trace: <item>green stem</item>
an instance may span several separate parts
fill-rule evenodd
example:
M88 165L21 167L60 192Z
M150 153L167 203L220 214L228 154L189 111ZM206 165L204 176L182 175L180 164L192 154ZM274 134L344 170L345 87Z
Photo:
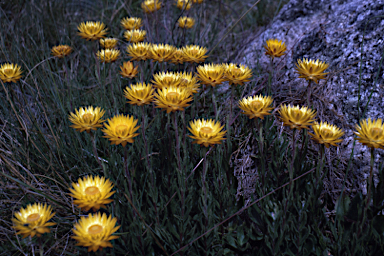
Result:
M367 202L365 207L365 211L367 209L370 203L371 192L373 175L374 156L374 149L376 148L372 147L371 149L371 153L370 170L369 183L368 187L369 185L367 196Z
M307 90L307 106L310 107L310 103L311 91L311 84L312 80L309 80Z
M211 86L211 90L212 102L214 109L215 119L217 119L217 106L214 94L214 88L215 87Z
M148 147L145 135L145 106L143 106L141 107L142 113L142 126L141 128L143 140L145 148L145 152L147 164L148 171L150 172L151 180L152 185L154 185L154 180L153 173L149 159L149 156Z
M96 144L96 131L94 134L91 130L90 133L92 142L93 152L96 159L102 171L104 169L102 164L98 156Z
M178 127L176 117L177 113L175 111L172 116L174 128L175 129L176 143L177 160L177 163L179 172L181 172L181 164L180 149L180 145L178 133Z

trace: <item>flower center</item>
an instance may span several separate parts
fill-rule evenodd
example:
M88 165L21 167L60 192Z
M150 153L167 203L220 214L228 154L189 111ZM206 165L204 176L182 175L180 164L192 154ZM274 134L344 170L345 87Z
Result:
M89 113L86 113L82 115L83 120L88 123L93 119L93 114Z
M40 214L38 213L34 213L32 214L31 214L27 217L27 221L30 222L36 221L40 218Z
M98 224L97 224L90 226L88 229L88 234L95 235L101 233L103 231L103 227L100 225Z
M372 135L375 139L380 136L383 132L384 131L380 128L378 127L375 127L371 128L371 133Z
M190 49L190 53L193 55L196 55L200 52L196 49L192 49L191 51Z
M137 32L133 32L132 37L135 38L139 37L140 34Z
M181 79L181 84L183 85L187 85L189 82L189 80L184 78Z
M322 130L323 137L332 137L333 133L330 129L324 128Z
M252 107L257 109L261 107L263 104L261 101L252 101L251 104Z
M177 98L178 95L179 97L179 93L175 92L169 92L168 94L167 92L166 98L170 100Z
M301 116L301 110L299 109L293 109L292 112L292 116L295 118L297 118Z
M118 135L123 135L128 133L128 126L124 124L123 124L116 126L115 130Z
M4 69L3 72L6 76L12 76L14 72L13 73L13 69Z
M94 186L89 186L91 187L87 187L84 192L86 192L84 193L90 196L96 195L96 194L100 193L100 191L98 187Z
M203 127L199 130L202 132L208 134L213 132L213 129L209 127Z

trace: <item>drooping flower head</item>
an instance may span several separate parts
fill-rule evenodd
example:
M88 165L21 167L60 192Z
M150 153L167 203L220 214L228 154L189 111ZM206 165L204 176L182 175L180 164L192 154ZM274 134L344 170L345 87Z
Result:
M264 53L273 59L276 57L280 57L286 54L286 52L285 54L286 48L285 43L276 39L270 39L266 41L266 44L268 45L264 45L265 50L267 51Z
M116 61L120 55L120 51L115 49L103 49L99 51L96 54L98 58L101 62L110 63Z
M144 105L149 104L153 101L154 97L154 89L151 84L139 83L138 84L132 85L124 90L124 96L129 100L128 103L132 105L136 105L140 106Z
M72 183L72 188L69 189L71 193L70 195L75 199L73 203L86 212L92 208L94 212L102 208L106 208L105 204L113 202L113 200L109 199L116 191L111 191L113 187L111 181L103 177L95 176L87 176L82 178L84 179L79 178L77 183Z
M127 41L132 43L136 43L144 41L144 40L146 36L146 31L144 30L138 30L134 29L136 30L128 30L124 32L124 36Z
M69 120L74 124L69 127L74 127L77 131L81 132L85 131L89 133L90 133L91 130L98 130L96 129L102 127L102 122L104 122L105 121L101 119L105 112L105 110L101 110L100 106L95 108L95 109L91 106L83 108L82 106L78 111L76 108L75 113L70 113L69 118Z
M141 6L144 11L144 12L148 13L152 13L160 9L162 3L158 0L144 0L146 1L142 2Z
M192 18L188 17L184 16L186 17L180 17L178 21L178 24L180 28L182 28L189 29L193 27L195 23L195 20Z
M178 8L181 10L189 10L192 6L192 0L174 0L177 2L175 3L177 7Z
M13 228L17 230L17 234L21 234L25 238L29 236L34 237L34 236L41 237L42 234L50 232L49 226L57 224L52 222L47 222L56 214L52 212L52 207L45 204L38 203L34 203L33 205L29 204L26 208L21 208L20 211L15 213L15 218L12 219L13 223Z
M368 118L368 119L360 121L360 125L356 124L356 128L357 132L353 132L358 136L358 138L354 138L364 145L370 148L380 148L384 149L384 124L382 123L382 119L371 120L371 118Z
M179 87L179 86L181 82L181 77L175 73L173 72L161 72L153 75L153 80L151 81L154 85L154 87L159 89L173 87Z
M133 78L137 75L138 71L138 67L134 67L132 62L128 61L123 63L123 66L120 66L121 72L119 72L119 74L126 78L132 79Z
M118 39L114 38L103 38L99 40L101 47L102 47L106 49L111 49L115 47L116 47L117 43L118 43Z
M123 28L127 30L140 29L140 28L142 25L142 20L141 18L131 17L130 18L126 17L121 20L121 24L123 27Z
M342 139L339 139L344 133L341 129L334 125L329 124L326 122L315 122L312 126L312 128L314 132L314 134L310 133L309 134L313 138L310 138L320 144L323 144L328 148L332 145L337 147L339 145L335 144L338 143L342 141Z
M259 95L255 96L250 96L239 101L239 107L245 112L241 112L246 115L251 119L255 118L259 118L264 119L264 116L272 114L269 112L274 109L273 108L272 106L273 100L271 96L266 96Z
M205 60L208 56L206 55L207 51L207 48L198 46L199 45L190 45L182 48L182 50L184 54L184 61L193 63L193 62L197 63L204 62Z
M169 61L172 59L173 55L176 50L176 47L166 44L153 44L151 48L150 49L150 58L154 61L162 62Z
M179 87L188 89L189 90L193 93L197 93L199 90L199 84L196 77L192 75L192 72L178 72L175 74L179 76L180 78L181 76L181 81L179 85Z
M16 64L6 63L4 64L2 64L0 68L0 78L4 83L8 82L12 82L16 83L21 77L22 72L21 67Z
M127 55L131 57L131 60L147 60L149 57L149 53L151 46L151 45L145 42L146 43L142 42L140 43L136 43L127 46Z
M231 63L229 64L225 64L223 65L225 70L225 76L226 80L228 80L230 85L244 85L245 82L249 82L251 80L249 80L252 76L252 70L247 67L244 65L239 65Z
M83 22L77 27L80 32L77 34L88 41L89 40L96 41L94 40L99 40L100 38L104 38L107 33L107 29L105 29L105 24L100 22L96 22L88 21L87 22Z
M141 127L137 125L138 120L133 118L133 116L125 115L121 114L108 119L106 123L104 123L105 129L101 130L105 134L104 138L107 138L111 141L111 145L116 144L114 145L118 145L121 143L124 148L128 142L133 144L134 140L133 138L139 135L139 133L134 133Z
M225 77L225 71L224 67L220 64L205 64L205 65L197 67L197 72L198 78L201 82L203 84L210 85L214 87L220 84L226 80Z
M204 145L205 147L212 146L216 144L221 144L221 140L225 140L224 136L226 133L226 131L222 131L224 127L223 125L222 127L219 121L217 122L211 119L210 120L201 119L197 120L194 120L190 122L190 127L188 127L188 129L192 134L194 136L188 136L196 141L192 142L200 145Z
M71 237L78 241L77 246L81 246L88 247L88 252L91 251L95 252L100 249L101 250L107 247L113 247L109 240L111 240L119 238L119 236L113 235L120 227L120 226L115 227L117 220L116 216L113 220L111 216L107 217L105 213L102 214L99 212L95 214L90 214L86 217L82 216L79 221L79 222L75 224L72 230L75 235Z
M170 61L175 64L183 64L185 61L184 54L182 50L180 49L176 49L174 53L171 60Z
M311 125L315 120L316 111L314 110L309 109L306 107L293 106L293 107L289 105L288 106L284 104L285 105L281 105L279 112L280 116L279 118L283 121L284 126L288 126L292 129L296 129L300 130L303 129L307 129L308 131L308 125Z
M303 61L299 59L297 60L298 62L296 65L296 73L299 74L299 78L304 78L307 80L312 80L317 84L319 79L325 79L325 75L329 73L324 73L325 69L327 69L329 65L324 62L317 60L316 61L304 58Z
M72 47L71 47L67 45L60 45L52 47L51 52L52 55L58 58L64 58L64 57L69 55L72 51Z
M193 100L192 95L190 91L183 88L175 87L165 87L157 90L157 93L155 93L155 100L156 108L161 108L168 113L178 111L184 111L184 108L190 106L189 102Z

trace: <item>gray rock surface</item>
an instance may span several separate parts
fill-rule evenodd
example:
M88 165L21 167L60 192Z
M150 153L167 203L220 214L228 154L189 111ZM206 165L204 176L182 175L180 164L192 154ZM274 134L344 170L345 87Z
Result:
M347 163L353 147L353 137L354 125L358 123L361 118L384 118L384 78L383 65L380 70L381 61L384 54L384 0L291 0L280 12L265 31L255 37L252 43L246 47L242 53L241 62L253 68L259 65L263 68L268 68L269 62L263 47L267 39L276 38L286 43L288 53L279 64L279 74L273 85L277 88L294 88L302 91L307 87L307 82L296 74L294 69L297 59L309 58L324 61L329 64L328 73L328 81L322 80L315 90L322 100L314 99L314 106L322 105L322 116L325 116L327 121L342 127L346 133L343 142L337 150L333 149L342 160ZM351 173L354 184L349 184L351 188L365 191L365 179L369 172L370 150L357 142L354 147L354 161ZM247 156L245 149L243 157L237 164L236 172L239 174L248 168L248 173L252 173L250 160L245 160ZM384 150L376 150L376 170L379 163L383 161ZM365 115L361 114L368 105ZM331 186L333 190L337 189L337 185ZM344 175L344 170L340 170L339 174ZM344 179L343 175L337 179ZM241 164L245 161L247 165ZM361 96L359 101L359 91Z

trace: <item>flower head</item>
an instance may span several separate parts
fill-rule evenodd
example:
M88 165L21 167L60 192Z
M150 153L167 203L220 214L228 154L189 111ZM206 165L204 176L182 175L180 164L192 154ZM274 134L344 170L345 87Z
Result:
M199 90L199 84L196 77L192 75L192 72L182 72L184 73L178 72L177 74L180 78L181 76L181 81L179 87L184 88L185 88L191 91L191 93L197 93Z
M0 68L0 79L4 82L12 82L16 83L21 77L22 71L21 72L21 67L16 64L6 63L4 64L2 64Z
M138 67L134 67L132 62L128 61L123 63L123 66L120 66L121 72L119 72L123 77L131 79L135 77L137 75L138 71Z
M264 119L264 116L272 114L269 112L274 109L271 107L273 100L271 96L266 96L258 95L253 97L243 98L243 99L239 101L239 107L245 112L241 112L246 115L251 119L255 118L259 118Z
M75 199L73 202L75 204L80 208L86 211L90 210L91 208L95 211L99 210L101 206L101 208L106 208L104 205L110 203L114 200L109 199L116 191L111 191L113 187L112 183L107 179L103 177L95 176L87 176L82 178L84 179L79 178L77 183L72 183L72 188L69 189L71 193L70 195Z
M286 48L285 43L276 39L270 39L266 41L266 44L268 45L264 45L266 52L265 54L270 56L273 60L274 57L280 57L286 54L286 52L285 54Z
M102 62L108 63L113 62L117 60L120 54L120 52L119 50L111 49L103 49L99 51L96 54L99 60Z
M131 60L147 60L151 46L150 44L141 42L142 43L136 43L127 46L127 53L131 58Z
M208 50L204 47L202 47L195 45L190 45L182 48L182 50L184 54L184 61L193 63L193 62L197 63L204 62L205 60L208 56L206 55L207 51Z
M178 9L179 8L181 10L189 10L192 6L192 0L176 0L176 3L175 3Z
M131 85L131 88L127 87L124 91L125 97L129 100L128 103L132 105L136 105L140 106L144 105L149 104L153 101L154 95L153 96L154 90L154 88L149 83L148 85L144 83L139 83L135 85Z
M52 55L58 58L63 58L68 55L72 52L72 47L71 47L67 45L60 45L52 47L51 52Z
M193 27L195 23L195 20L193 18L185 17L180 17L178 21L178 24L180 28L184 28L189 29Z
M49 226L57 224L52 222L47 222L56 214L52 212L52 207L45 204L38 203L34 203L33 205L29 204L26 208L21 208L19 212L15 213L15 218L12 219L13 223L13 228L18 230L17 234L21 234L25 239L28 236L35 237L33 236L41 237L41 234L48 233L50 232Z
M325 75L329 73L324 73L325 69L327 69L329 65L324 62L317 60L316 61L304 58L302 62L302 60L297 60L298 62L296 65L296 70L299 75L299 78L304 78L307 80L312 80L317 84L319 79L325 79Z
M121 25L127 30L139 29L142 25L142 21L141 18L131 17L130 18L126 17L121 20Z
M106 49L111 49L115 47L116 47L117 43L118 43L118 39L114 38L103 38L99 40L101 47L102 47Z
M151 48L150 49L150 58L154 61L162 62L171 60L173 55L176 50L176 47L166 44L153 44Z
M107 29L105 29L105 24L100 22L96 22L88 21L87 22L83 22L77 27L80 32L79 31L78 35L87 40L91 40L94 41L100 39L100 38L104 38L107 33Z
M113 117L107 120L108 124L104 123L105 129L101 130L105 134L104 138L108 138L111 142L111 145L116 144L114 145L118 145L121 143L124 148L128 142L133 144L134 140L133 138L139 135L139 133L134 133L141 127L137 125L138 120L133 118L134 117L129 115L125 116L122 114Z
M154 74L154 78L151 82L155 85L153 86L159 89L171 87L179 87L179 86L181 82L181 77L175 73L173 72L160 72L162 73L158 73Z
M307 107L291 106L282 105L279 111L280 117L279 117L283 122L285 127L286 126L290 126L291 129L295 129L295 128L300 130L304 128L305 129L309 129L308 126L312 124L315 120L316 111L314 110L308 109Z
M225 81L225 70L223 66L219 64L206 64L203 66L198 66L197 68L198 78L201 82L203 84L214 86L218 85Z
M243 65L239 65L239 67L238 68L237 64L229 63L231 64L225 64L223 65L225 69L225 77L229 82L230 85L242 85L246 82L247 82L251 81L248 79L252 77L252 70L247 67Z
M82 106L79 110L74 110L77 112L75 113L70 113L69 119L73 124L74 125L69 126L74 128L80 132L86 131L86 132L90 133L91 130L97 130L97 128L102 127L102 122L104 122L105 121L101 119L105 112L105 110L101 110L100 106L95 108L95 109L91 106L83 108Z
M158 0L145 0L141 5L142 9L147 13L152 13L160 9L162 3Z
M360 125L356 125L356 128L357 132L353 132L359 137L355 139L357 140L364 145L370 148L380 148L384 149L384 124L382 123L382 119L371 120L371 118L366 119L368 120L362 120L360 121Z
M92 251L95 252L100 249L101 250L107 247L113 247L109 241L115 239L119 238L119 236L113 235L120 227L120 226L115 227L117 220L116 216L113 220L111 216L107 217L105 213L102 214L99 212L95 214L90 214L86 217L82 216L79 221L79 222L75 224L72 230L76 236L72 236L72 238L78 241L77 246L81 246L88 247L88 251Z
M175 87L165 87L157 90L157 93L155 93L156 101L155 99L156 108L161 108L166 111L167 111L167 113L178 111L176 110L184 111L184 108L189 106L188 102L192 101L191 93L190 91L183 88Z
M183 64L185 61L184 54L182 50L180 49L176 49L172 57L172 59L170 59L171 62L175 64Z
M310 138L320 144L323 144L328 148L332 145L337 147L339 145L335 144L338 143L342 141L342 139L339 139L344 133L341 129L334 125L329 124L326 122L322 122L318 123L316 121L312 127L314 134L310 133L309 134L313 138Z
M146 36L146 31L144 30L138 30L134 29L136 30L128 30L124 32L124 36L127 41L132 43L136 43L144 41L144 40Z
M221 141L226 139L223 137L226 133L226 131L222 131L224 127L225 126L221 126L220 122L217 122L211 119L210 120L198 119L200 120L195 120L190 122L190 127L188 127L189 131L194 135L192 136L188 136L196 141L192 142L198 144L206 146L204 147L212 146L215 144L221 144Z

